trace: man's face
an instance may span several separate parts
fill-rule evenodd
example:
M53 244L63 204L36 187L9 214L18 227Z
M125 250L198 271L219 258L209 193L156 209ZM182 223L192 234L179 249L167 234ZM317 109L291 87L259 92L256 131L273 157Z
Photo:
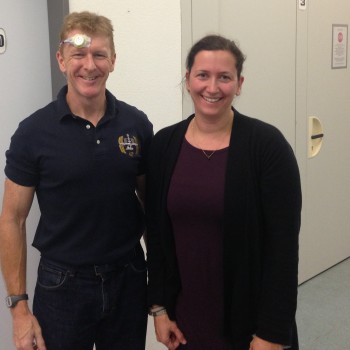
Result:
M63 43L61 48L56 54L60 70L64 73L67 79L68 87L68 93L76 98L94 98L105 94L106 82L110 73L114 70L116 55L112 53L109 40L107 37L99 35L89 35L91 42L85 47L76 47L71 43ZM71 31L66 38L70 38L77 34L84 34L78 31Z

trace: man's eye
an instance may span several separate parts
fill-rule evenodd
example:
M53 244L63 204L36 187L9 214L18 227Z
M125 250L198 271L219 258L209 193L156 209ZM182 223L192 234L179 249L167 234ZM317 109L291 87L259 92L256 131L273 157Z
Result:
M95 54L95 56L94 54L95 58L100 59L104 59L108 57L104 54Z

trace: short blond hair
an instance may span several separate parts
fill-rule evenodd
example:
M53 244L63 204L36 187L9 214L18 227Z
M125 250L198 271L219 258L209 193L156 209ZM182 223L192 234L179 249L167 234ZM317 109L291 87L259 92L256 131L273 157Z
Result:
M101 35L106 36L109 40L111 48L112 54L113 56L115 53L115 49L113 33L114 29L111 20L104 16L94 13L87 11L81 12L73 12L67 15L64 19L60 34L60 42L66 39L69 33L74 30L81 30L81 32L87 35Z

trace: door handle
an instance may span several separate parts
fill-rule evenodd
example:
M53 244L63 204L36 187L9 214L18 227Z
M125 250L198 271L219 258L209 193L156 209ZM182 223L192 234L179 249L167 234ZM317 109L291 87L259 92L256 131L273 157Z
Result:
M319 152L321 148L324 136L323 128L320 119L315 116L310 116L309 118L308 131L308 158L312 158L316 156Z
M3 54L6 50L6 37L4 29L0 28L0 54Z
M311 139L313 139L321 138L325 135L323 133L319 134L313 135L312 134Z

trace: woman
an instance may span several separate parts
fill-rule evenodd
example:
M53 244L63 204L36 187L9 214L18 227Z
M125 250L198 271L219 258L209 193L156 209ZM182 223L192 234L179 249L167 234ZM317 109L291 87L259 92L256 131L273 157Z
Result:
M154 138L149 161L148 184L148 237L149 297L150 314L154 316L157 339L170 349L182 348L189 350L279 350L289 346L294 350L298 349L295 323L298 259L298 236L300 225L301 197L299 172L292 149L283 136L275 127L241 114L231 106L234 98L240 94L244 79L241 75L244 57L235 43L221 36L211 35L200 39L191 49L187 58L186 87L193 100L195 113L186 120L159 131Z

